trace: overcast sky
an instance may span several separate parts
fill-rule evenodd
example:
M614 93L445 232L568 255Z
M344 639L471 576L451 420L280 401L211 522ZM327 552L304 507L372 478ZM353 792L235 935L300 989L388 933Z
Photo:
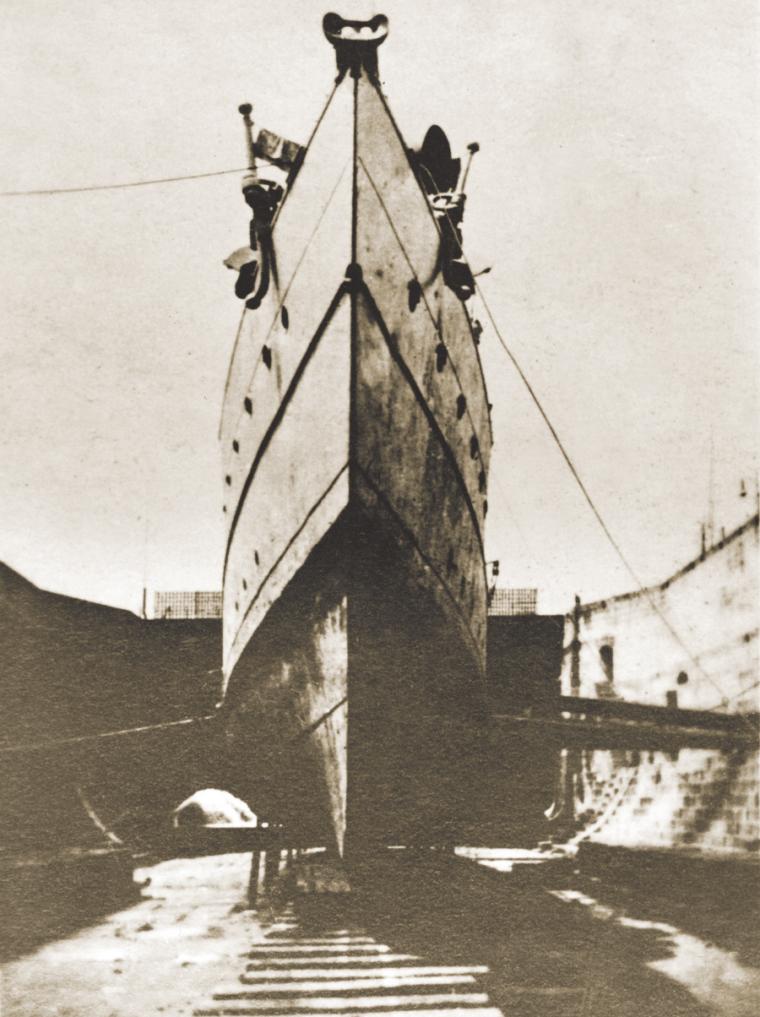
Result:
M459 151L472 139L482 144L470 176L465 241L474 268L493 266L482 284L505 338L523 365L613 533L644 580L659 580L695 553L713 489L716 524L734 525L748 506L737 497L742 477L755 492L758 205L754 2L578 0L344 3L336 8L345 16L387 13L391 32L379 55L384 89L409 144L418 144L430 122L440 122ZM3 378L1 558L43 587L137 609L144 581L152 588L219 588L222 552L221 479L216 434L224 379L240 309L222 259L247 238L247 216L235 175L101 193L0 199ZM221 0L2 1L1 190L67 187L231 169L245 163L237 104L250 99L258 123L301 142L307 138L333 81L334 57L320 30L326 1L260 4ZM543 610L564 609L576 591L588 598L631 588L489 327L481 347L494 411L495 444L489 496L488 555L500 558L502 584L539 586Z

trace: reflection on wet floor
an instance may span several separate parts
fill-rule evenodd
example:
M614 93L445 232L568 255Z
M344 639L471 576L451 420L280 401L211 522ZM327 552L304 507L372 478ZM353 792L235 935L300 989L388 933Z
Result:
M661 934L661 941L671 949L671 956L648 962L651 968L664 974L686 987L697 1000L726 1015L755 1014L760 1003L760 970L742 965L733 953L679 930L675 925L632 918L615 910L578 891L570 890L552 891L558 899L571 903L576 902L590 909L593 916L604 921L613 921L626 928L654 931Z
M721 946L670 923L648 917L652 905L645 888L642 915L636 915L637 873L630 871L628 887L619 881L609 889L610 900L623 894L628 906L604 900L609 891L602 877L582 873L574 861L532 852L458 849L457 856L398 852L354 875L354 892L349 898L299 898L273 917L265 942L252 948L244 971L196 1011L197 1017L239 1014L378 1014L507 1015L511 1017L610 1017L698 1017L709 1014L744 1017L760 1012L760 971L738 955L729 939ZM754 920L747 910L732 908L734 922L745 926ZM668 893L658 891L657 908L668 910ZM669 903L675 914L684 901L677 898Z
M653 863L636 858L622 864L530 852L458 849L457 853L395 851L353 870L351 894L298 894L284 875L252 912L244 904L249 859L242 855L168 862L140 872L153 879L140 904L4 967L5 1017L60 1013L105 1017L262 1015L308 1017L332 1014L476 1017L745 1017L760 1012L760 945L757 940L757 866L686 863L672 856Z
M484 965L454 965L432 964L413 954L394 952L391 947L366 934L364 928L355 926L324 928L320 935L310 935L309 922L302 926L292 908L285 908L267 928L267 942L252 945L247 964L237 983L218 988L210 1001L194 1010L196 1017L221 1017L234 1014L324 1014L328 1013L441 1014L453 1017L465 1012L470 1017L498 1017L500 1010L488 1006L488 995L477 985L477 977L489 971Z

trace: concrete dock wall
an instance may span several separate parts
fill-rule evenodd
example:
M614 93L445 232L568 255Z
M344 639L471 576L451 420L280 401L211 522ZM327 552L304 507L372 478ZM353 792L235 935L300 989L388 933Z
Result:
M754 517L657 587L589 604L580 604L566 615L561 685L563 694L734 713L749 713L758 711L758 516ZM757 748L729 750L681 749L677 753L594 750L565 750L564 822L575 826L575 840L630 847L686 849L704 854L757 856L760 845L760 764Z

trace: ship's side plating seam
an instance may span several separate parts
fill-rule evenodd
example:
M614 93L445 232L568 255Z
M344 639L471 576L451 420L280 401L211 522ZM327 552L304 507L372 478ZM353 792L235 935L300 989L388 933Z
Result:
M474 516L478 541L482 548L481 531L485 505L484 492L490 437L488 408L480 382L476 351L470 340L469 321L463 306L434 274L414 268L425 259L415 238L421 231L428 252L437 251L437 231L424 194L409 165L405 150L398 140L395 127L388 119L383 101L374 85L361 79L350 83L351 92L356 88L357 145L362 144L362 154L356 153L355 160L369 186L358 186L356 200L363 207L353 209L352 222L364 216L374 224L374 237L363 241L368 247L363 260L372 261L373 246L388 251L388 244L377 242L377 231L384 217L390 230L391 243L399 250L401 257L386 259L384 268L375 271L378 277L372 280L380 301L389 292L385 310L397 326L394 336L417 381L418 391L427 393L433 418L440 421L449 448L466 483L469 505L479 507ZM277 384L273 386L259 356L253 371L253 385L248 406L256 405L256 413L238 413L245 425L247 415L252 418L245 434L245 447L240 438L234 439L236 454L228 459L230 499L239 501L229 530L231 546L240 510L255 470L261 460L262 448L282 412L283 403L308 352L299 355L297 338L285 335L282 323L275 314L267 338L279 354L273 358ZM432 292L422 294L430 319L427 326L419 319L411 321L412 311L400 313L393 296L405 262L415 277L433 276ZM299 267L314 258L307 253L326 218L325 234L330 235L336 217L324 214L335 203L339 215L343 208L343 200L334 200L345 169L331 189L326 203L306 245L295 262L287 292L305 289ZM403 241L387 207L395 197L408 208L409 198L416 199L421 221L406 227ZM381 134L380 157L373 167L381 178L392 177L387 201L383 202L368 165L376 132ZM259 550L258 575L252 586L259 595L271 569L264 571ZM278 217L278 233L287 227L288 217L284 208ZM451 410L459 398L466 409L462 420ZM291 244L280 245L278 236L278 250L282 247L281 261L286 266ZM318 133L308 151L319 155L322 147ZM373 213L368 205L373 196L382 210L382 215ZM378 132L378 110L385 122L384 132ZM323 124L333 141L329 114ZM437 323L433 317L431 303L437 304ZM305 165L299 178L309 180ZM261 433L268 415L270 419L269 429ZM290 208L301 204L291 196ZM386 287L377 284L385 274ZM307 184L302 190L314 191L314 187ZM282 549L275 559L282 559Z
M239 477L247 468L300 358L303 346L312 338L328 304L314 299L314 293L335 292L351 259L347 239L342 251L334 239L345 231L350 214L350 136L346 122L351 115L351 98L345 89L334 90L324 110L295 183L287 193L274 220L273 233L280 279L285 286L281 294L272 288L257 311L246 311L228 380L221 431L225 475L230 477L225 503L229 514L239 492ZM266 347L269 365L263 360Z
M457 505L427 504L425 475L430 465L414 464L405 438L403 450L382 450L383 437L370 413L365 419L366 439L372 449L370 462L362 465L386 494L393 491L406 502L395 506L408 530L422 539L424 555L446 579L444 586L476 624L481 663L484 656L484 625L486 584L481 537L486 508L485 491L491 440L489 412L477 353L465 307L443 282L439 269L440 234L424 192L410 164L406 150L377 87L364 76L357 81L356 226L356 255L372 306L365 301L364 323L379 327L397 361L407 373L429 418L454 466L453 480L461 482L467 511L463 517ZM420 307L404 299L411 281L420 287ZM420 433L418 438L433 461L437 455L436 445ZM388 435L403 429L388 418ZM430 512L438 514L438 525L429 526ZM392 385L388 390L389 404L394 398ZM383 418L384 406L377 407L377 414Z
M274 239L281 275L287 281L287 305L270 292L259 310L251 313L251 334L238 344L237 362L226 399L230 406L222 436L225 461L226 510L230 521L225 569L225 672L228 678L240 648L231 654L233 642L240 644L239 627L249 602L300 526L312 506L316 504L347 459L347 452L324 471L321 490L313 486L310 499L286 528L274 519L265 521L272 508L264 503L257 509L265 515L255 518L247 501L264 479L263 472L251 492L251 468L269 471L272 497L282 512L291 513L291 492L300 503L304 498L294 474L289 482L281 473L301 469L305 478L309 479L309 435L299 434L283 409L284 395L294 396L293 381L305 369L304 358L312 354L315 336L329 326L330 305L314 296L339 291L350 257L351 181L346 169L350 156L352 99L349 87L334 90L293 188L280 210L275 223ZM271 441L276 429L286 426L293 448L286 448L278 468L267 465L262 443ZM311 429L319 428L319 416L327 407L314 407ZM242 543L238 534L242 513L247 518ZM261 619L259 610L248 616L251 623ZM256 334L266 334L264 343L255 341ZM281 309L287 306L288 313L285 321ZM271 469L277 469L279 476L271 477ZM344 396L348 399L348 377Z
M302 362L303 370L293 378L291 392L250 475L229 549L225 590L237 591L236 609L225 632L225 668L228 674L258 624L318 541L336 521L348 502L348 481L344 472L348 459L349 368L349 298L343 296L310 345L311 355ZM332 388L330 401L325 401L319 379L329 379Z
M331 829L340 851L349 819L359 838L403 836L452 808L450 778L474 732L484 678L486 589L482 535L491 431L481 368L467 310L441 272L441 232L372 72L361 61L348 63L309 146L295 186L278 211L272 235L285 294L269 292L251 320L251 336L238 342L223 434L229 526L224 597L225 732L245 766L256 808L313 837Z
M423 391L427 393L454 449L466 459L479 461L486 472L491 441L488 405L465 307L445 284L438 270L440 233L426 196L408 160L407 152L378 89L363 77L357 84L357 160L358 166L356 218L359 232L356 257L390 332L397 335L402 349ZM412 278L421 285L422 306L414 312L401 297ZM472 428L463 443L463 420L457 420L455 411L457 388L467 398L465 416ZM470 453L470 438L477 437L478 453L474 458ZM480 465L474 468L474 489L478 491ZM443 370L439 366L438 354L443 352ZM432 370L434 362L440 376L437 380Z
M377 85L375 89L376 96L380 103L396 137L397 143L401 148L405 160L414 177L420 192L425 198L426 205L432 224L440 236L441 230L435 214L431 206L426 192L409 160L409 154L398 126L381 88ZM488 428L488 440L486 448L490 451L493 441L493 435L491 423L490 406L487 400L486 393L487 388L478 345L478 333L476 334L475 324L465 304L461 304L467 323L468 334L474 351L477 364L477 386L482 392L486 420ZM481 425L474 425L480 433Z
M394 389L394 396L388 400L388 412L401 415L402 393L408 393L416 411L411 417L403 415L405 447L398 451L398 456L384 457L373 451L372 438L365 434L351 465L361 472L363 480L390 509L428 567L434 572L465 627L477 656L482 658L483 631L478 625L472 632L469 620L478 601L485 597L482 541L478 516L455 454L399 349L399 344L390 333L366 285L361 290L361 305L367 320L374 322L386 353L376 348L371 359L373 364L380 364L387 359L399 373L390 377L388 387ZM432 492L442 489L449 493L443 504L439 499L431 506L420 506L414 490L421 471L446 470L452 474L449 483L427 483L420 486ZM443 543L436 539L439 528L420 526L419 514L427 508L447 517L455 525L456 553L452 554L451 533ZM424 464L414 464L415 446L421 450ZM395 469L400 473L396 485L390 482L389 472ZM408 490L404 480L411 480L412 490ZM421 433L427 434L423 441L418 437Z

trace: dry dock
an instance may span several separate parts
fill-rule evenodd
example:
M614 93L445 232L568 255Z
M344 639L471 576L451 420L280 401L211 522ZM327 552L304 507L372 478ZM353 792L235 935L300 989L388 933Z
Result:
M351 894L299 895L283 876L253 911L246 908L250 855L235 854L169 861L135 872L142 886L140 899L86 926L16 951L6 942L2 975L2 1017L109 1017L261 1015L392 1014L540 1017L629 1017L748 1017L760 1010L760 945L757 938L758 868L746 863L714 863L615 853L568 859L494 850L441 852L392 852L357 877Z

